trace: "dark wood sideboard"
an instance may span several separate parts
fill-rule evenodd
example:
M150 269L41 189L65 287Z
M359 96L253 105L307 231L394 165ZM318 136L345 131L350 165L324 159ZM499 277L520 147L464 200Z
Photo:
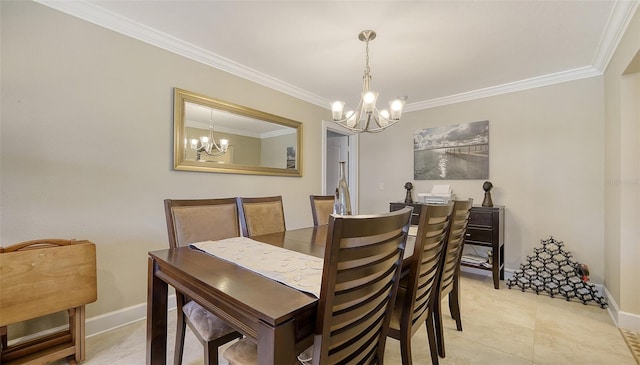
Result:
M479 206L473 206L470 212L470 217L465 238L465 245L470 245L486 247L491 250L492 258L492 263L490 267L478 265L463 263L461 265L478 269L483 270L491 271L495 289L499 289L500 280L504 280L504 206L485 207ZM413 206L414 210L411 223L418 224L422 204L418 203L390 202L390 211L400 210L405 206Z

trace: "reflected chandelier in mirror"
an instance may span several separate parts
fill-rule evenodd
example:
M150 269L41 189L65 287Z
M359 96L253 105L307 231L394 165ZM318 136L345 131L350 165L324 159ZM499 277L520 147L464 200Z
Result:
M302 176L302 123L239 105L230 103L185 90L174 88L174 170L244 174L290 176Z

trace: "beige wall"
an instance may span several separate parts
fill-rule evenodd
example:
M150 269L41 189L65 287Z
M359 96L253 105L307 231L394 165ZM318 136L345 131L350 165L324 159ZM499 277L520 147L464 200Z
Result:
M606 138L605 171L605 210L606 214L605 233L606 242L605 251L606 278L605 285L617 304L617 319L621 327L640 329L640 269L638 263L640 259L640 228L638 228L640 199L640 109L640 56L640 9L632 19L605 73L605 134Z
M228 134L219 132L219 138L227 138L229 141L229 148L233 151L231 162L232 164L246 165L261 166L261 141L259 138L237 135Z
M492 197L494 204L506 206L505 228L505 265L507 269L517 269L534 247L539 247L540 240L553 236L566 244L565 249L573 253L577 261L586 263L591 268L591 281L602 284L604 277L604 136L603 77L585 79L420 111L407 113L399 123L383 133L360 136L360 161L360 211L366 213L388 209L388 202L403 200L405 195L404 185L408 180L414 183L414 199L418 192L428 192L434 184L450 184L458 198L473 198L476 204L481 204L484 196L483 180L418 181L413 179L413 134L415 130L476 121L489 120L490 136L490 166L489 179L493 184Z
M320 192L320 122L328 111L307 103L32 2L2 2L0 6L2 46L1 65L2 88L1 121L1 223L0 241L3 246L26 240L53 237L87 239L96 243L98 267L98 301L87 308L88 318L146 302L147 251L167 248L168 244L162 200L166 198L198 198L273 195L283 195L287 227L294 228L313 224L307 195ZM172 171L173 87L179 87L305 123L303 147L313 153L304 153L304 176L299 178Z

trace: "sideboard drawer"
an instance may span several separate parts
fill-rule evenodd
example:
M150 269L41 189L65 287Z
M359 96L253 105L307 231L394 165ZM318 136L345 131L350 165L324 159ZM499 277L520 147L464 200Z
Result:
M470 241L484 243L488 245L492 245L493 231L490 229L484 229L472 227L468 226L466 232L465 241Z
M474 226L480 226L493 227L493 217L491 211L480 211L471 209L469 219L469 225Z

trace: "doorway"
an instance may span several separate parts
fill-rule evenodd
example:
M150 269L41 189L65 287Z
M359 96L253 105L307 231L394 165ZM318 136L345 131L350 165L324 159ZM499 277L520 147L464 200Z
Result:
M357 163L358 159L357 152L358 134L341 128L331 122L323 121L322 126L322 195L333 195L340 175L339 166L339 162L346 161L345 173L351 200L352 214L358 214L358 183L357 174L358 168Z

